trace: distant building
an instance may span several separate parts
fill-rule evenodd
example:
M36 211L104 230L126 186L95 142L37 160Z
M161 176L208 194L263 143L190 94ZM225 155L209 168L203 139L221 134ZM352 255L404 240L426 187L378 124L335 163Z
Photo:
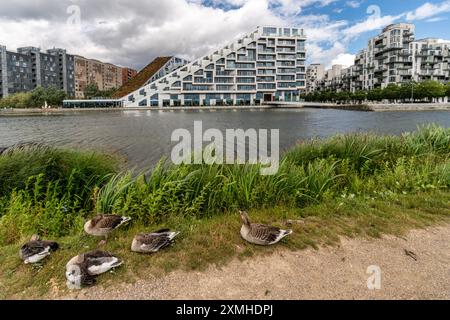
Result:
M446 82L450 80L450 41L439 40L432 38L427 38L425 39L417 40L412 43L411 50L413 63L412 68L413 79L416 81L433 80L442 82Z
M116 89L122 86L122 68L118 66L108 63L104 63L94 59L89 59L76 55L75 58L75 89L76 87L75 97L79 99L84 98L84 91L89 84L96 84L101 91L113 89Z
M15 93L31 91L37 87L42 87L47 88L52 86L65 91L69 97L75 97L75 91L74 62L74 57L66 53L65 49L52 49L41 53L41 49L33 47L18 48L16 52L7 51L6 46L0 46L0 98L2 98Z
M317 89L317 85L318 81L323 80L325 76L325 69L324 65L320 64L313 64L309 65L306 71L306 86L307 92L313 92Z
M138 72L136 70L129 68L122 68L122 85L127 83L128 82L136 76Z
M347 91L370 90L376 88L384 88L391 84L401 84L413 81L419 82L427 80L433 80L445 83L450 81L450 41L441 40L430 38L415 41L415 24L399 23L386 26L380 34L368 41L368 46L357 54L354 65L346 69L330 71L325 80L320 80L310 84L309 92L320 90Z

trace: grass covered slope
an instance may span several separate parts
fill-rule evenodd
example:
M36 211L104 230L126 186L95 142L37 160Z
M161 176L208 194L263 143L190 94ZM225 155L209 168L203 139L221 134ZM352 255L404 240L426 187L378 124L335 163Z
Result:
M51 288L65 289L64 266L68 259L77 254L96 247L98 240L83 234L82 223L97 212L123 214L133 217L133 223L128 227L118 231L111 237L106 249L124 258L126 264L115 274L124 279L138 275L168 271L175 268L196 269L204 267L211 263L222 263L234 257L244 257L259 252L271 252L277 248L256 248L243 242L239 235L240 222L236 209L248 209L254 220L292 228L296 232L281 245L293 249L336 243L339 236L378 236L383 233L400 234L410 228L421 227L448 220L450 213L450 129L430 125L403 137L362 134L338 136L325 140L315 140L301 143L283 156L278 175L261 177L258 166L246 165L213 165L173 166L162 163L149 174L117 173L114 161L104 155L56 149L39 146L7 151L0 156L0 291L3 297L43 294ZM169 227L182 232L173 248L153 256L143 256L130 253L131 240L136 233ZM42 269L23 265L17 255L21 243L34 233L59 241L63 248L47 260ZM99 282L111 280L113 275L106 275Z

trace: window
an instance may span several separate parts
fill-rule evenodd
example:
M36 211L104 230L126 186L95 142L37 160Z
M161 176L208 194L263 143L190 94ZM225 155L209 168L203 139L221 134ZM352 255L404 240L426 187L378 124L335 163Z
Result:
M264 27L263 30L263 35L267 36L270 35L275 35L277 32L277 28L269 27Z
M254 85L238 85L237 88L238 91L249 91L256 90L256 86Z

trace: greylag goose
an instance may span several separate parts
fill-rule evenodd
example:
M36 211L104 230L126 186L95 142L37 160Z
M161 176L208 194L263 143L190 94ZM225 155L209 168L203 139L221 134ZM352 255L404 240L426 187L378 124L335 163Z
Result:
M105 237L106 241L108 234L131 220L132 218L108 214L110 215L99 215L90 220L85 223L84 228L85 232L90 235L95 236L101 237Z
M20 258L24 261L25 264L32 264L40 262L42 260L58 249L59 247L58 243L52 241L48 241L40 240L39 236L34 235L29 242L23 245L20 250L19 253Z
M148 234L139 234L134 237L131 248L132 252L145 253L155 253L164 248L172 244L174 239L180 232L172 232L168 229L164 229Z
M66 266L66 272L67 286L71 289L80 289L85 286L93 285L95 282L95 278L99 275L107 272L114 268L119 267L123 262L122 260L107 252L96 250L90 252L78 255L71 259Z
M279 242L288 235L292 234L292 230L283 230L277 227L270 226L261 224L257 224L251 223L247 212L243 211L240 211L241 218L243 223L241 230L241 234L242 238L249 242L253 244L265 246L273 245Z

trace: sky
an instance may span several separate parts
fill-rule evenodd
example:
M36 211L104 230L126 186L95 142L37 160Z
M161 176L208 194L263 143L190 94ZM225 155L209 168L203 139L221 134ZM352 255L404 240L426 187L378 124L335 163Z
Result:
M308 37L307 44L308 63L321 63L329 67L333 64L351 65L357 52L366 46L369 38L375 36L386 25L399 22L408 22L416 24L416 38L432 37L450 40L450 0L293 0L31 0L0 0L0 45L6 45L8 50L15 51L18 47L33 46L45 49L56 47L66 48L70 53L134 68L139 70L157 56L174 55L193 60L214 51L262 25L303 27Z

